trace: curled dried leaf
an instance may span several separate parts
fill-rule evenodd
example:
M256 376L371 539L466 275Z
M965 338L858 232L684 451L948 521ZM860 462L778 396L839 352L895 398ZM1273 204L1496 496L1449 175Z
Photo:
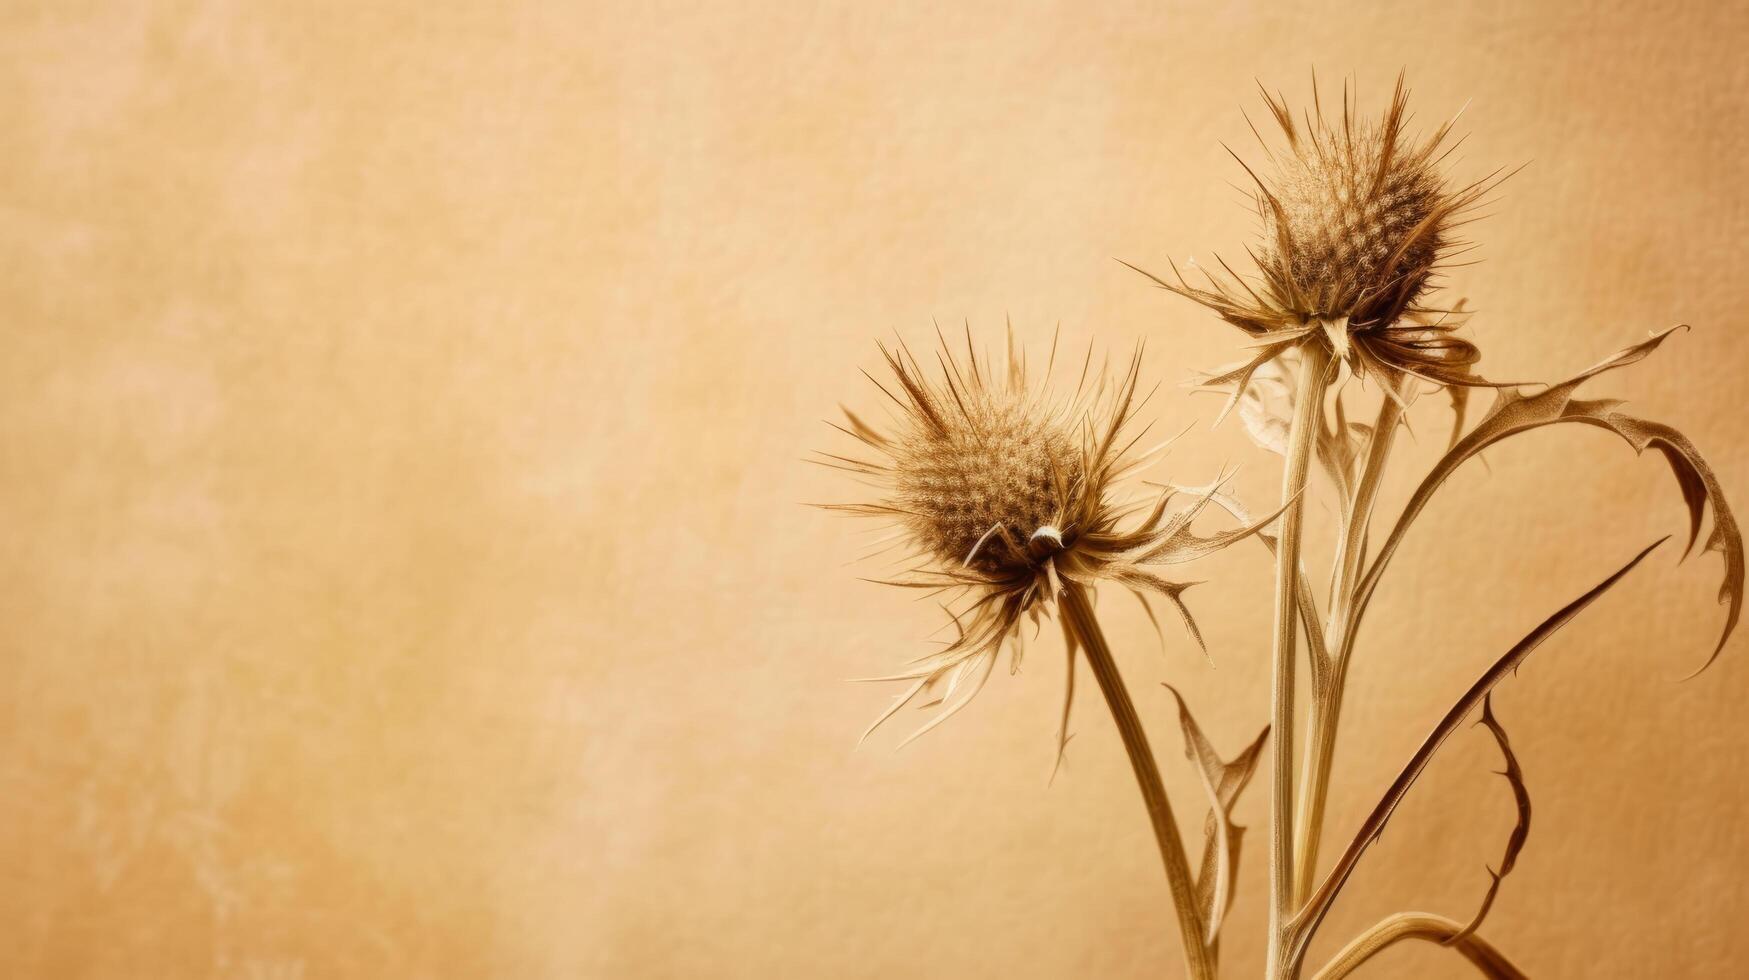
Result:
M1640 453L1653 448L1662 453L1672 468L1690 516L1689 552L1699 540L1706 509L1711 506L1714 521L1703 550L1721 554L1725 567L1718 598L1728 609L1723 630L1710 656L1695 673L1711 665L1740 621L1745 589L1745 552L1741 532L1714 471L1688 438L1672 427L1619 412L1619 401L1574 399L1578 387L1593 376L1642 361L1679 327L1674 327L1615 353L1579 375L1535 393L1509 388L1499 389L1495 403L1485 417L1444 455L1417 487L1356 592L1356 626L1389 561L1413 521L1456 467L1484 449L1516 434L1559 423L1582 423L1612 431Z
M1348 421L1342 392L1338 392L1332 399L1334 418L1334 425L1321 424L1315 438L1314 446L1319 463L1337 491L1338 504L1345 512L1354 497L1359 477L1358 469L1371 438L1373 427L1370 423Z
M1623 566L1538 625L1483 673L1434 727L1370 813L1331 870L1290 925L1293 933L1293 958L1296 963L1368 847L1380 835L1392 814L1436 753L1469 714L1481 705L1495 686L1514 672L1541 644L1612 587L1664 541L1664 537L1641 551Z
M1484 697L1481 717L1477 723L1486 726L1495 739L1502 753L1505 768L1498 773L1509 781L1517 811L1517 821L1507 840L1505 852L1498 869L1489 868L1491 883L1475 915L1461 930L1443 942L1446 946L1459 943L1476 932L1488 914L1504 877L1511 872L1528 837L1532 810L1530 798L1523 774L1506 732L1492 712L1491 692Z
M1315 692L1321 690L1327 681L1332 662L1324 641L1321 620L1309 581L1302 568L1296 600L1313 667L1312 680ZM1159 485L1176 492L1196 495L1207 499L1225 510L1245 526L1258 526L1255 537L1273 556L1278 545L1277 536L1261 529L1270 522L1253 522L1248 510L1234 495L1224 489L1225 479L1201 488L1175 485Z
M1254 362L1207 377L1200 384L1200 389L1228 395L1227 402L1217 423L1231 410L1235 409L1246 432L1257 446L1279 456L1285 456L1302 358L1291 348L1260 364ZM1372 428L1366 423L1348 421L1340 394L1332 399L1333 421L1321 413L1314 443L1318 461L1345 505L1352 493L1356 467Z
M1490 980L1526 980L1527 975L1492 945L1475 935L1458 937L1462 928L1460 924L1443 916L1421 912L1401 912L1380 921L1350 942L1331 961L1311 975L1311 980L1342 980L1383 950L1399 942L1414 940L1439 943L1453 949Z
M1243 426L1256 445L1278 456L1286 456L1291 415L1291 383L1281 375L1278 361L1264 367L1277 369L1268 377L1255 377L1240 395L1237 410ZM1286 410L1271 401L1272 396L1285 396Z
M1268 726L1243 750L1230 761L1222 760L1195 720L1179 692L1169 684L1162 684L1174 695L1184 736L1186 758L1196 762L1211 807L1205 818L1205 842L1196 888L1199 910L1205 925L1205 940L1213 946L1225 914L1234 899L1233 883L1237 872L1243 828L1233 824L1231 817L1232 807L1253 774L1269 732Z
M1217 426L1236 410L1248 435L1258 447L1277 455L1286 455L1289 420L1292 414L1292 392L1295 384L1284 361L1294 355L1292 351L1269 346L1247 362L1228 366L1201 377L1196 383L1196 390L1227 395L1213 425Z
M1066 659L1066 673L1064 698L1057 737L1057 749L1051 775L1052 783L1064 760L1068 744L1072 737L1069 727L1075 691L1076 660L1079 649L1079 641L1074 630L1067 621L1061 621Z

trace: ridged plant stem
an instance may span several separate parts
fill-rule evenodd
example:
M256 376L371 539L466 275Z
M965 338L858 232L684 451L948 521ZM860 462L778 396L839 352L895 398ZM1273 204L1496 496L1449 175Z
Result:
M1154 830L1177 915L1188 975L1193 980L1212 980L1215 976L1213 957L1206 943L1186 854L1149 742L1083 586L1065 579L1060 597L1061 614L1084 650L1088 662L1104 696L1128 754Z
M1272 980L1284 980L1289 966L1289 927L1294 914L1294 781L1296 625L1304 492L1311 453L1320 427L1330 354L1321 339L1315 338L1302 346L1303 353L1282 486L1283 511L1276 557L1272 675L1272 785L1269 864L1270 894L1267 976Z
M1332 653L1325 685L1315 694L1308 722L1308 737L1302 771L1295 835L1294 907L1305 903L1314 881L1349 660L1353 647L1352 598L1364 562L1368 530L1384 469L1402 414L1402 405L1395 396L1399 390L1384 394L1355 490L1344 518L1335 561L1328 645Z

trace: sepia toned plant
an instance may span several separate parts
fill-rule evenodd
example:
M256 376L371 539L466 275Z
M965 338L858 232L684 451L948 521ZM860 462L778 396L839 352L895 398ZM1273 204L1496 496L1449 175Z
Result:
M1270 162L1264 177L1240 160L1254 183L1253 197L1263 229L1260 242L1250 250L1259 271L1252 283L1221 262L1225 276L1203 268L1206 285L1194 286L1174 267L1173 282L1143 272L1161 286L1204 305L1251 336L1257 355L1234 373L1237 381L1283 352L1316 340L1329 347L1342 367L1394 391L1398 375L1409 375L1444 385L1486 385L1473 369L1481 354L1473 344L1455 334L1464 321L1458 310L1430 305L1426 298L1450 263L1471 246L1456 234L1507 173L1498 171L1481 180L1456 187L1439 169L1454 145L1449 121L1424 140L1414 141L1406 134L1408 92L1400 76L1384 116L1377 122L1360 121L1345 87L1340 122L1329 121L1318 104L1299 124L1282 96L1262 95L1287 145L1273 149L1259 137Z
M1318 879L1318 858L1346 679L1362 619L1393 555L1422 509L1459 465L1512 435L1559 423L1581 423L1614 432L1640 454L1654 448L1669 462L1690 515L1690 551L1697 543L1709 508L1713 525L1703 547L1725 560L1719 601L1727 605L1726 624L1707 664L1717 657L1740 618L1745 576L1743 540L1716 476L1689 439L1669 426L1623 413L1615 400L1580 400L1577 390L1594 377L1645 359L1679 328L1665 330L1560 383L1544 385L1489 383L1475 372L1478 348L1455 333L1466 320L1461 301L1439 309L1425 299L1440 269L1463 245L1452 236L1499 176L1456 188L1440 170L1450 122L1418 144L1405 136L1407 91L1401 77L1379 124L1359 124L1346 86L1340 125L1328 123L1315 102L1301 129L1281 97L1264 97L1286 140L1270 181L1254 177L1263 225L1255 282L1209 275L1207 288L1148 275L1157 285L1202 304L1250 335L1257 350L1249 361L1207 378L1205 387L1225 392L1256 444L1284 457L1281 523L1277 537L1272 674L1269 977L1299 977L1307 946L1360 858L1439 746L1476 711L1499 745L1520 817L1478 910L1466 924L1420 912L1393 916L1361 935L1315 977L1339 978L1391 943L1411 938L1438 941L1459 951L1490 977L1523 975L1476 934L1529 832L1530 801L1521 769L1490 703L1491 691L1542 643L1646 557L1656 543L1544 622L1490 668L1437 724L1324 878ZM1370 556L1376 498L1406 409L1424 389L1447 391L1454 414L1451 445L1416 489ZM1331 608L1321 614L1301 564L1302 510L1314 461L1335 496L1335 555L1327 591ZM1304 640L1311 701L1302 758L1295 759L1297 649ZM1376 407L1372 422L1352 421L1348 402L1364 397L1347 379L1374 382ZM1485 386L1496 390L1494 405L1473 427L1465 428L1467 392Z
M1698 673L1716 660L1739 622L1746 584L1742 535L1715 473L1691 441L1674 427L1623 412L1620 401L1579 397L1594 379L1645 360L1683 326L1659 331L1557 384L1502 383L1478 375L1479 349L1462 336L1466 304L1432 302L1440 274L1467 245L1456 236L1501 174L1460 186L1444 173L1451 122L1420 141L1406 133L1408 93L1401 78L1378 122L1361 122L1345 85L1340 121L1326 120L1316 98L1300 125L1281 96L1263 96L1285 139L1255 183L1262 237L1250 248L1256 274L1243 277L1225 264L1202 285L1142 274L1245 331L1253 351L1246 361L1204 378L1257 445L1284 458L1279 510L1259 522L1219 483L1192 493L1169 487L1149 501L1122 498L1117 482L1154 453L1128 453L1140 437L1123 436L1147 401L1136 397L1137 359L1115 384L1085 381L1062 403L1029 389L1011 342L1008 371L993 376L969 350L965 369L943 350L940 381L930 383L908 351L883 351L898 383L896 426L880 434L852 414L847 429L876 459L826 458L884 488L881 500L836 508L891 519L916 561L894 583L962 593L955 640L889 679L911 683L876 725L927 692L945 688L924 703L948 705L926 731L976 692L1006 642L1019 654L1019 624L1053 611L1064 627L1072 695L1076 653L1083 650L1122 734L1159 841L1191 978L1216 976L1222 918L1232 902L1240 833L1230 812L1269 743L1270 765L1268 928L1264 940L1268 980L1339 980L1396 942L1438 942L1492 978L1522 978L1522 970L1478 933L1529 837L1532 808L1527 778L1493 703L1493 691L1554 634L1595 602L1664 542L1654 542L1539 624L1491 664L1436 723L1326 870L1319 859L1348 673L1366 612L1385 573L1421 512L1461 465L1515 435L1569 422L1610 431L1640 455L1654 449L1670 466L1689 516L1687 549L1721 555L1724 628ZM1088 592L1102 580L1173 602L1197 637L1181 598L1185 585L1162 577L1151 567L1198 557L1252 535L1274 554L1269 724L1230 762L1219 757L1173 688L1187 757L1197 765L1209 803L1201 867L1192 875L1147 741L1093 612ZM1474 913L1464 920L1426 912L1400 912L1357 935L1321 969L1306 973L1306 951L1360 861L1440 747L1471 718L1495 739L1518 816ZM1375 528L1375 512L1398 432L1418 397L1435 391L1451 399L1452 438L1393 519ZM1301 560L1306 498L1326 494L1335 519L1329 580L1317 591ZM1238 530L1199 538L1188 525L1212 503L1238 520ZM1473 423L1466 418L1469 391L1492 389L1493 404ZM1191 502L1174 516L1167 509L1180 492ZM1058 751L1067 737L1067 700Z
M1266 521L1204 536L1190 526L1219 494L1219 484L1194 492L1170 486L1143 498L1124 495L1118 486L1125 476L1166 449L1171 440L1142 452L1133 451L1151 427L1131 424L1148 399L1137 395L1141 349L1115 381L1100 370L1090 381L1091 347L1074 392L1059 401L1043 386L1032 388L1010 333L1006 367L997 373L975 354L968 328L963 366L942 340L939 379L932 382L906 347L881 349L898 391L874 381L897 411L894 426L882 433L846 409L848 427L837 427L863 445L864 458L819 453L819 461L866 478L884 492L878 501L823 505L830 509L888 519L895 527L892 543L906 548L909 566L888 584L962 595L962 607L949 613L957 635L946 647L881 680L909 683L869 732L918 698L942 710L910 738L936 728L979 693L1005 644L1020 662L1023 620L1037 623L1049 610L1058 613L1068 655L1068 680L1058 738L1059 761L1066 741L1077 653L1085 653L1130 752L1175 894L1194 975L1209 975L1201 940L1208 916L1195 911L1197 889L1144 733L1093 611L1091 591L1105 581L1134 592L1153 619L1149 596L1163 597L1176 608L1199 646L1202 638L1181 597L1190 584L1169 580L1157 569L1194 560L1256 533ZM1214 896L1214 878L1205 874L1202 888ZM1170 509L1180 495L1191 498L1183 509Z

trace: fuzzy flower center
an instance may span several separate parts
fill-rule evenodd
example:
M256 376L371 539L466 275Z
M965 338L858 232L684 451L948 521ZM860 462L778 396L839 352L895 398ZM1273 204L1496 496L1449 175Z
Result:
M1392 147L1377 133L1307 149L1284 160L1274 191L1283 212L1278 220L1269 210L1266 262L1278 278L1291 283L1314 308L1300 311L1310 315L1366 318L1371 301L1383 293L1418 294L1440 249L1437 224L1427 220L1441 204L1441 187L1436 175L1401 146Z
M1039 529L1052 527L1061 517L1057 488L1072 485L1079 470L1079 451L1066 432L1049 420L1032 417L1020 405L990 405L977 408L947 432L915 440L897 461L895 487L897 498L909 514L908 525L921 544L940 561L957 566L971 556L970 566L988 574L1010 574L1029 567L1028 543Z

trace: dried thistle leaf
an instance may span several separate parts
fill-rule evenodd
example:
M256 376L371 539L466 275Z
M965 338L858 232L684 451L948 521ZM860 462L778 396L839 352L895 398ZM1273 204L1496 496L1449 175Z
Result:
M1453 416L1453 424L1447 447L1448 451L1456 445L1462 436L1471 390L1469 386L1454 385L1448 386L1447 391Z
M1309 648L1313 667L1312 680L1315 692L1321 691L1330 671L1332 662L1324 641L1321 620L1310 584L1302 568L1296 598L1305 638ZM1153 484L1177 492L1203 496L1226 511L1243 525L1252 527L1253 523L1248 511L1236 497L1224 489L1225 477L1217 483L1202 487L1192 487L1169 484ZM1260 529L1271 521L1258 522L1255 538L1273 555L1278 545L1276 536Z
M1372 431L1372 424L1347 421L1342 395L1339 391L1333 399L1335 422L1333 426L1323 423L1322 417L1314 442L1316 456L1325 473L1337 491L1338 505L1343 511L1347 510L1353 497L1358 479L1358 470Z
M1244 428L1258 446L1279 456L1286 456L1295 384L1284 366L1284 355L1259 367L1239 393L1237 410Z
M1066 661L1066 674L1063 704L1057 736L1057 748L1050 778L1053 782L1063 763L1069 742L1072 738L1069 727L1075 690L1076 662L1079 646L1077 635L1068 622L1060 621L1063 635Z
M1517 811L1517 821L1507 840L1505 851L1498 869L1489 868L1491 883L1475 915L1460 931L1444 941L1445 945L1457 944L1475 933L1486 917L1497 894L1504 877L1511 872L1528 837L1532 810L1530 798L1523 774L1506 732L1492 712L1490 691L1483 699L1482 714L1477 723L1486 726L1495 739L1503 755L1505 768L1498 773L1509 781Z
M1668 538L1663 538L1641 551L1618 570L1541 623L1485 671L1431 731L1379 801L1329 873L1320 884L1292 924L1297 961L1368 847L1382 832L1391 815L1437 751L1471 712L1484 702L1490 691L1523 663L1547 639L1599 598Z
M1341 980L1354 974L1357 969L1379 953L1397 943L1411 940L1437 943L1448 946L1462 956L1485 977L1491 980L1527 980L1527 975L1488 942L1475 935L1456 938L1461 929L1460 924L1443 916L1421 912L1401 912L1387 917L1366 930L1349 943L1324 966L1311 974L1311 980Z
M1745 591L1745 553L1741 532L1714 471L1687 437L1672 427L1617 411L1618 401L1574 399L1577 388L1593 376L1643 360L1680 326L1665 331L1615 353L1579 375L1531 395L1521 389L1501 388L1489 413L1445 454L1414 492L1362 582L1357 597L1357 607L1363 611L1388 562L1414 519L1457 467L1487 447L1519 433L1558 423L1582 423L1612 431L1642 455L1649 447L1661 451L1672 468L1690 515L1689 554L1698 541L1706 507L1711 504L1714 524L1702 550L1721 553L1725 567L1718 600L1729 608L1717 646L1695 674L1713 664L1740 620Z
M1266 725L1255 740L1230 761L1223 761L1197 724L1181 694L1171 684L1162 684L1174 695L1184 736L1186 758L1196 762L1211 807L1205 818L1205 842L1196 887L1199 910L1205 924L1205 940L1213 945L1224 917L1234 899L1233 882L1236 876L1244 827L1236 826L1231 819L1232 807L1253 774L1269 732Z
M1290 349L1261 364L1254 363L1210 377L1201 383L1201 389L1228 394L1228 406L1237 412L1246 433L1258 447L1279 456L1285 456L1298 383L1295 378L1301 367L1298 349ZM1332 400L1333 422L1321 413L1314 443L1318 462L1337 492L1339 505L1345 508L1353 493L1357 468L1371 431L1370 424L1348 420L1340 393Z

